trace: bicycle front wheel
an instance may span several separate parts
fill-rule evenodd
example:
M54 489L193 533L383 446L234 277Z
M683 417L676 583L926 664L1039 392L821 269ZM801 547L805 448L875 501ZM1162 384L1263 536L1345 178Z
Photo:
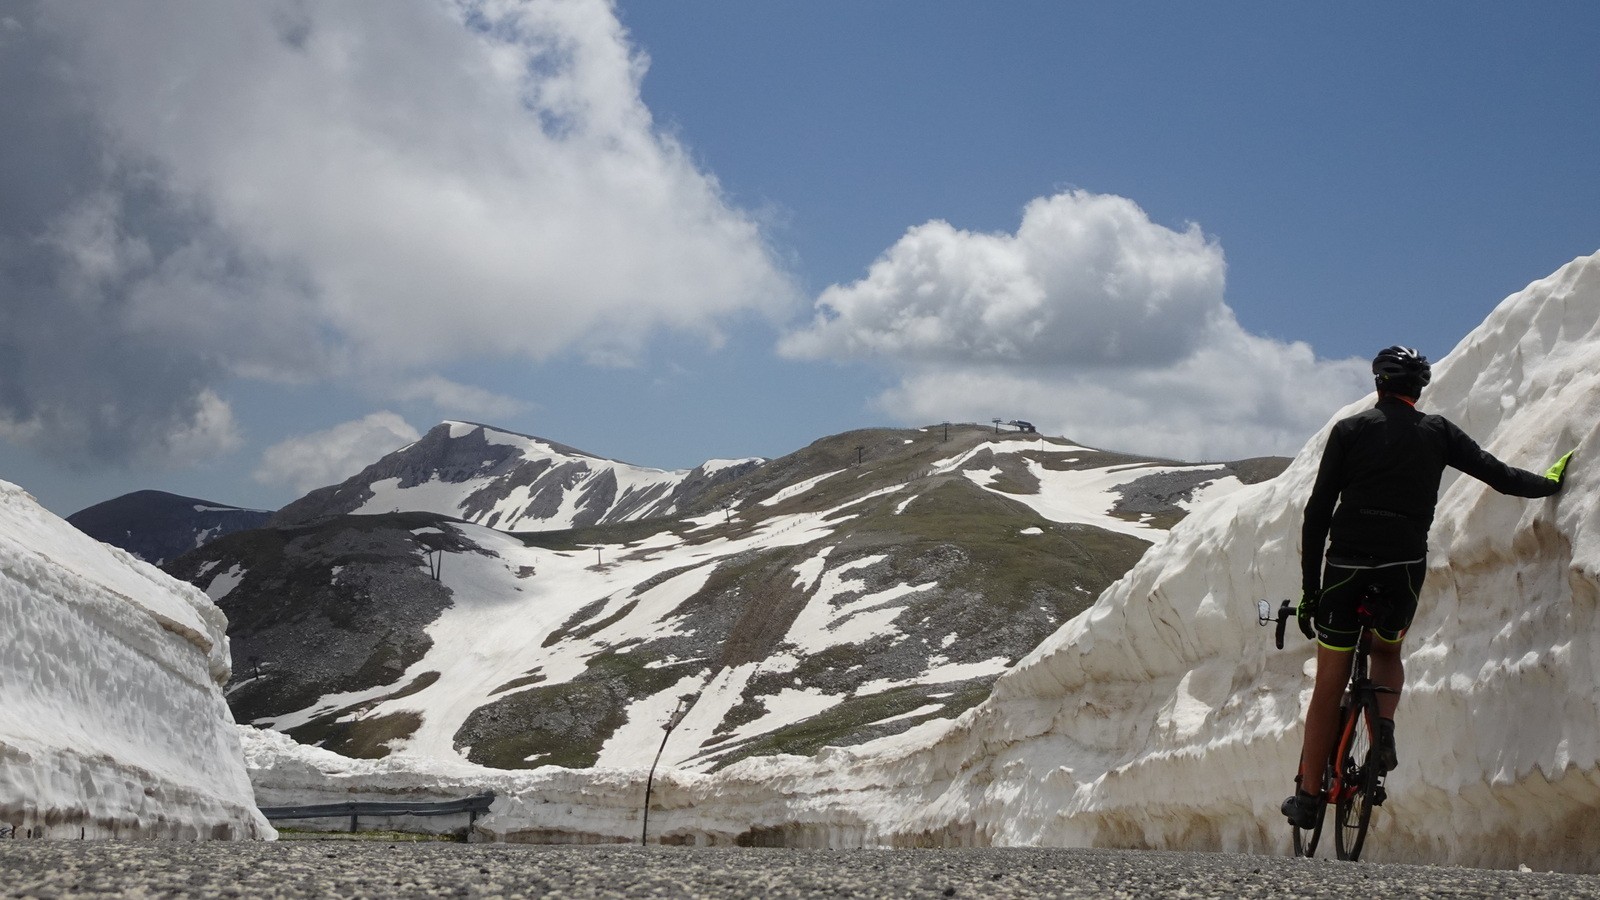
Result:
M1352 705L1349 718L1345 723L1335 757L1340 768L1336 779L1335 818L1335 844L1338 859L1357 861L1362 851L1380 788L1376 732L1378 715L1375 698L1368 695Z

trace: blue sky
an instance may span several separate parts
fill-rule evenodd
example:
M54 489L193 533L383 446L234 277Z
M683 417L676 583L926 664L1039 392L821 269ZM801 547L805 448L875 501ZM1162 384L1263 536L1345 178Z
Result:
M61 514L142 487L269 509L344 476L446 417L482 421L644 465L679 469L716 457L777 456L847 428L1020 417L1094 445L1198 459L1292 452L1365 382L1363 359L1397 341L1441 357L1510 292L1599 247L1600 8L1588 3L1486 4L739 2L564 2L353 5L9 4L0 8L0 81L0 121L15 138L0 149L0 473Z

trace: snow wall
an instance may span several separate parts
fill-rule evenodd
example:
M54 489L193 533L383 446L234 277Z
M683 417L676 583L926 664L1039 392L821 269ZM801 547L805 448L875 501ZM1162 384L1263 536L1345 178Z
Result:
M99 543L45 510L21 488L0 481L0 833L7 837L229 839L273 837L275 833L256 809L238 735L220 688L230 676L225 617L203 594L118 549Z
M1312 645L1293 632L1284 652L1256 622L1256 599L1298 597L1299 522L1326 436L1324 428L1281 476L1198 508L1119 582L998 681L991 698L953 722L933 722L869 745L826 749L816 756L752 758L714 775L658 772L651 804L650 840L820 847L1052 845L1286 853L1290 835L1276 807L1291 789L1312 678ZM1371 860L1600 871L1600 646L1594 639L1600 590L1600 443L1600 257L1579 259L1506 300L1438 366L1421 407L1448 416L1503 460L1539 472L1568 448L1578 450L1563 494L1537 502L1500 496L1473 480L1447 473L1433 531L1427 586L1406 648L1407 681L1397 726L1401 760L1364 856ZM451 769L449 796L494 789L500 796L477 836L499 840L638 841L645 772L540 770L522 773ZM292 793L297 801L414 793L446 764L415 759L347 760L244 729L258 791ZM1370 397L1336 413L1332 421L1371 405ZM1377 344L1404 340L1404 335L1375 335Z

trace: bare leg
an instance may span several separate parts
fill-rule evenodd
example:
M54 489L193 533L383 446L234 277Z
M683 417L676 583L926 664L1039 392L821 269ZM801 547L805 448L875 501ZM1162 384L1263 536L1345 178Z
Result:
M1393 720L1404 681L1404 667L1401 655L1401 642L1391 643L1374 638L1370 644L1370 675L1375 686L1391 688L1396 693L1380 692L1376 695L1380 717Z
M1318 792L1326 762L1337 738L1339 702L1349 677L1353 653L1349 651L1332 650L1319 644L1317 651L1317 666L1314 690L1306 715L1306 726L1300 767L1301 789L1308 793Z

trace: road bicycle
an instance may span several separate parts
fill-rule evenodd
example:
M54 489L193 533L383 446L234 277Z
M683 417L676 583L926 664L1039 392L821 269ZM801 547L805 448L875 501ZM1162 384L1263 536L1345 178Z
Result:
M1383 804L1386 794L1378 744L1378 693L1399 693L1394 689L1374 684L1369 677L1369 641L1382 600L1377 586L1370 586L1357 604L1359 632L1348 684L1341 700L1337 739L1325 765L1314 826L1306 830L1291 825L1295 856L1313 857L1321 838L1326 809L1331 804L1335 810L1334 846L1339 860L1357 861L1364 847L1374 808ZM1264 626L1276 621L1276 647L1283 649L1286 623L1296 614L1292 601L1284 600L1274 617L1269 600L1258 600L1258 622Z

